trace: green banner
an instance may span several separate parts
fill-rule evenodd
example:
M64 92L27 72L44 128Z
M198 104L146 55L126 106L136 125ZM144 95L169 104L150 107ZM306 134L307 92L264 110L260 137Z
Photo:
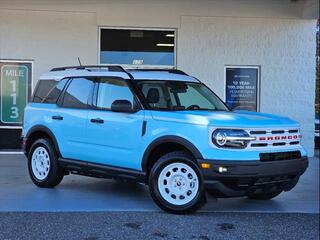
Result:
M2 65L1 68L1 123L22 123L24 107L25 107L27 103L28 93L28 87L29 75L27 66L19 65L13 65Z

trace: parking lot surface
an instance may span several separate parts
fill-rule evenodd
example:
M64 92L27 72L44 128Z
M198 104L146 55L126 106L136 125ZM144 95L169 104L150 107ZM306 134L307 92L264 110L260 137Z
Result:
M172 215L161 212L110 212L80 213L76 212L68 213L26 213L17 212L13 213L0 213L0 239L28 239L32 240L49 239L61 239L92 240L115 239L119 240L138 239L149 239L156 240L167 239L200 240L223 239L282 239L319 239L319 215L313 214L289 213L198 213L191 215Z
M71 175L66 176L60 185L53 189L42 189L33 185L28 175L26 158L21 154L0 154L0 212L69 212L116 211L151 212L160 211L154 203L149 195L148 189L144 185L127 182L121 182L110 179L100 179ZM301 178L298 184L292 191L283 193L274 199L269 201L260 201L250 200L246 198L216 199L209 196L207 205L200 212L260 212L319 213L319 154L315 157L309 159L310 163L306 173Z

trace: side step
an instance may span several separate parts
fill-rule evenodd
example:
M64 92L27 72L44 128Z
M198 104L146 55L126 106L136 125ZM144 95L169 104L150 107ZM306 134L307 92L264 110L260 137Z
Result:
M89 162L62 158L59 158L59 165L63 168L67 170L71 173L74 174L87 176L101 178L116 178L130 180L142 183L145 183L146 179L146 173L140 171L124 168L120 168L112 166L100 164L97 164Z

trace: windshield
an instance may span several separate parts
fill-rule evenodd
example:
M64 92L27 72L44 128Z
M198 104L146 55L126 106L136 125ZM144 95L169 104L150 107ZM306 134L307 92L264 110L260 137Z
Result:
M192 82L172 81L143 80L141 81L137 81L138 86L150 108L154 110L166 110L170 111L187 110L201 110L224 111L228 111L228 109L222 101L208 88L204 84Z

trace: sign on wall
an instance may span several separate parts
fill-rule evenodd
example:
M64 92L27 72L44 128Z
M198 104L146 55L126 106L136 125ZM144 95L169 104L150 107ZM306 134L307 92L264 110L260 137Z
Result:
M260 72L259 74L260 68L257 66L229 66L225 67L226 87L226 91L225 93L227 106L232 110L240 110L259 111L259 78Z
M32 70L32 62L28 61L12 61L0 60L0 128L12 127L17 126L17 127L21 126L23 119L23 112L26 105L31 94Z

